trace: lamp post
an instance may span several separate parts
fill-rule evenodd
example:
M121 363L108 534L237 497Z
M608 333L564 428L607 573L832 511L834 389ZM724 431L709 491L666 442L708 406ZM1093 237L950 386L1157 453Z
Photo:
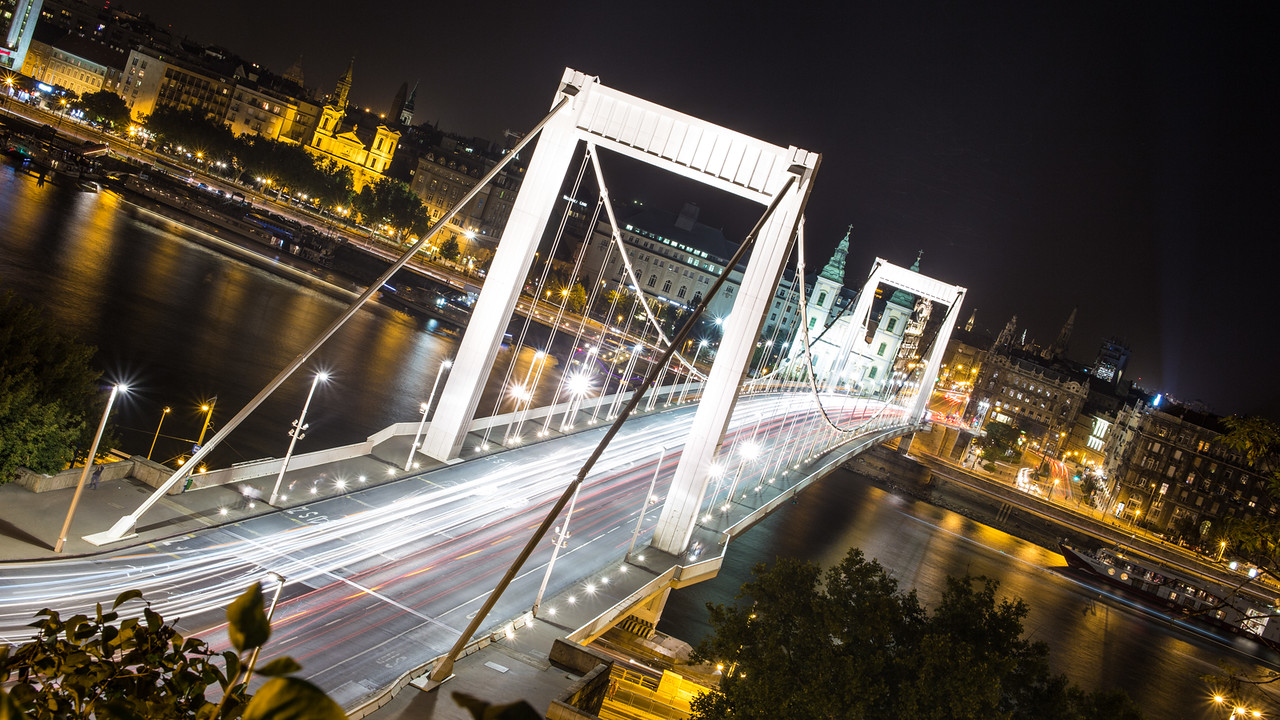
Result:
M158 424L153 440L146 458L150 460L164 420L167 414L171 412L171 408L166 405L163 409L161 418Z
M570 400L560 426L562 432L572 429L575 424L576 415L581 406L583 398L591 391L591 377L584 371L569 376L566 383L566 389L570 396Z
M276 504L278 492L292 455L297 441L305 436L306 425L305 420L306 414L318 383L327 379L329 375L325 372L319 372L315 375L300 415L288 432L291 438L289 445L270 497L269 504L274 506Z
M629 547L625 557L629 559L635 548L644 518L652 498L657 479L661 471L662 465L667 449L666 447L661 447L657 462L647 492L642 501L642 504L637 521Z
M201 406L201 410L205 412L206 416L202 428L201 432L196 444L198 447L203 445L204 438L211 423L211 418L218 398L215 395L209 402Z
M412 463L418 444L420 438L443 372L451 367L453 361L446 359L440 365L427 401L421 405L421 410L422 416L409 451L405 466L406 471L411 469Z
M680 397L677 403L682 404L684 403L688 393L689 387L696 372L696 365L699 355L703 348L707 346L708 341L704 339L698 343L692 362L690 364L691 368L689 378L686 382Z
M79 478L73 498L58 539L54 548L54 553L60 553L64 545L81 495L95 458L99 443L104 431L107 420L115 399L119 393L127 391L127 385L117 384L112 387L110 395L102 416L83 469Z
M568 506L563 526L555 528L554 533L552 554L531 610L533 617L537 616L549 579L560 550L567 545L567 541L569 537L569 524L575 507L579 489L575 489Z
M1215 561L1220 562L1222 561L1224 552L1227 545L1227 540L1222 540L1219 544L1219 549Z
M192 454L198 453L203 444L205 436L211 424L211 418L216 405L217 397L215 396L207 403L202 405L201 409L206 415L200 435L193 447ZM184 492L189 489L194 479L194 468L188 475L184 484L183 490ZM179 465L183 464L183 460L179 459Z

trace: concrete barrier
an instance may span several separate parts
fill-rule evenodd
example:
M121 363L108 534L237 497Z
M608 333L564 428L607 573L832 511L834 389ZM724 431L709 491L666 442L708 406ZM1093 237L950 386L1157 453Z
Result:
M101 483L130 478L136 479L152 487L159 488L173 471L163 465L139 456L132 456L125 460L95 464L94 468L102 468ZM41 493L75 487L79 481L84 468L80 466L67 469L52 475L37 473L25 468L19 468L14 484L36 493ZM168 494L175 494L182 489L177 488Z
M261 477L278 475L283 463L283 458L268 458L260 460L248 462L209 472L192 475L190 490L195 490L225 485ZM295 455L290 459L288 470L294 471L363 456L371 453L374 445L370 439L364 442Z

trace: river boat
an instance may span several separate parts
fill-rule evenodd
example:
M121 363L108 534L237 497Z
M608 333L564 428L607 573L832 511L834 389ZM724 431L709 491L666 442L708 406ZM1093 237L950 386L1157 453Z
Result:
M1275 606L1259 598L1243 594L1238 588L1234 589L1180 570L1170 568L1148 558L1135 556L1120 548L1102 548L1092 551L1075 548L1062 541L1059 548L1069 566L1158 605L1166 615L1214 627L1252 638L1280 651L1280 619Z

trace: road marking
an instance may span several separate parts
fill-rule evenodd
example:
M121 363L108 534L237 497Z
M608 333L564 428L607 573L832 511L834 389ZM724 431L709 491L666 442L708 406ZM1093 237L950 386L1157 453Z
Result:
M366 594L425 621L444 625L433 618L360 584L294 556L276 550L262 543L250 538L239 536L233 532L228 532L231 536L239 538L273 554L298 563L322 575L355 588L362 594Z

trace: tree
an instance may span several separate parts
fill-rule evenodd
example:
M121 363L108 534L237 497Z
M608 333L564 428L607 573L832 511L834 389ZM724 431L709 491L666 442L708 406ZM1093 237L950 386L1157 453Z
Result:
M1017 444L1022 432L1016 427L1002 422L992 420L985 425L985 435L979 442L983 459L990 461L999 461L1008 460L1014 457L1017 451Z
M446 260L451 262L456 261L460 254L460 246L455 236L451 236L442 242L439 248L439 255Z
M1238 416L1232 415L1222 420L1228 431L1222 437L1223 444L1244 456L1248 464L1264 475L1268 482L1268 487L1273 497L1280 498L1280 425L1269 419L1258 416Z
M75 109L82 110L89 121L107 125L115 129L119 129L129 125L132 120L127 103L116 93L106 90L86 94L72 104Z
M98 390L97 382L101 374L90 366L95 349L66 337L51 326L44 315L9 292L0 295L0 483L13 481L19 466L43 473L58 472L77 459L76 447L88 449L95 429L88 420L101 413L105 398Z
M1080 483L1078 495L1082 497L1089 505L1094 506L1094 496L1103 486L1096 475L1090 471L1083 476Z
M419 234L427 228L430 218L427 208L420 197L404 182L383 177L378 182L364 186L355 200L354 205L367 224L386 224L392 226L399 234Z
M708 605L714 635L699 645L694 658L716 662L724 669L720 688L694 699L692 717L702 720L793 717L816 718L975 718L1030 719L1141 718L1139 711L1127 697L1117 692L1086 693L1049 670L1047 645L1022 638L1027 606L1020 600L997 599L997 582L981 578L952 579L933 613L921 606L914 591L903 593L885 568L854 549L824 576L815 564L780 558L774 567L756 566L754 580L743 586L740 605Z
M217 654L202 639L184 638L133 589L120 594L107 612L98 603L94 617L79 614L63 620L59 612L45 608L37 614L35 638L15 649L0 645L0 686L8 686L7 695L0 689L0 716L6 717L2 703L8 703L11 711L38 720L69 718L188 718L204 720L304 717L320 720L343 720L347 714L311 682L287 676L301 667L285 656L251 669L246 657L264 645L271 634L259 584L254 584L227 609L228 635L235 650ZM121 619L120 607L136 600L144 602L140 613ZM252 696L247 692L251 674L271 678ZM215 701L205 696L214 686L221 697Z
M577 314L581 314L586 307L587 299L587 294L585 288L579 283L574 283L567 293L566 300L566 307L568 311Z

